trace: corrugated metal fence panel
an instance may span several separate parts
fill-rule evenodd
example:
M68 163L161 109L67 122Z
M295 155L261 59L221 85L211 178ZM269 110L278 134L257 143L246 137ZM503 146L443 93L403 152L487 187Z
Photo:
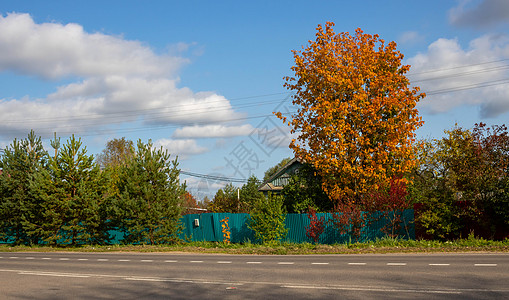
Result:
M180 237L184 240L191 241L217 241L216 224L214 216L216 214L205 213L203 214L194 214L184 215L181 220L183 227L183 231ZM218 223L217 226L221 226Z
M309 221L306 214L287 214L285 221L285 227L288 228L288 232L285 241L290 242L300 243L308 240L305 232L305 228L303 231L302 229L309 224Z
M221 228L221 222L225 217L229 218L228 222L231 234L231 242L238 243L249 241L254 242L256 241L254 233L248 226L249 214L216 213L185 215L182 220L184 226L184 230L182 238L191 241L213 241L218 242L223 241L223 234ZM288 233L284 241L296 243L311 242L306 233L306 229L309 225L310 221L307 214L287 214L285 221L285 225L288 229ZM383 228L388 226L388 219L384 217L381 212L366 215L367 225L362 230L358 241L366 241L381 238L387 235L387 230L384 232ZM319 243L325 244L344 243L355 241L355 237L346 234L342 234L334 227L332 214L328 213L318 213L317 218L323 218L325 228L319 239ZM399 230L394 233L400 237L408 239L415 239L414 222L413 224L414 214L413 210L406 210L401 212L402 223ZM194 219L199 219L199 227L194 226Z
M229 219L230 228L231 232L231 242L238 243L243 243L249 241L254 242L255 240L254 232L248 226L250 218L249 214L230 214Z
M219 242L223 241L223 235L220 221L228 217L228 223L231 234L231 242L236 243L241 243L249 241L256 242L254 233L248 226L249 218L249 214L215 213L205 213L201 214L194 214L184 215L181 219L182 228L183 230L179 237L185 241L208 241ZM306 235L306 229L310 223L307 214L287 214L285 224L288 229L288 233L284 241L297 243L308 242L312 242ZM354 238L347 234L341 234L332 224L332 214L326 213L318 213L316 217L324 219L325 230L320 237L319 243L327 244L342 243L354 241ZM363 228L359 241L373 240L384 237L387 234L382 229L388 225L388 219L381 217L383 213L373 213L370 218L374 221ZM403 238L410 239L415 239L414 218L414 210L406 210L401 212L402 223L400 230L394 233ZM123 233L118 231L113 230L108 233L113 236L111 244L120 244L123 239ZM8 243L11 239L8 238L0 243Z
M240 243L248 241L254 241L254 232L250 229L248 227L249 214L217 213L205 213L201 214L191 214L183 216L181 220L183 227L182 239L192 241L213 241L218 242L223 241L223 235L221 221L227 217L228 217L228 225L230 229L230 241L236 243ZM198 226L195 225L195 219L198 219Z
M367 220L366 225L362 229L360 236L357 240L364 241L375 240L383 237L387 235L388 229L390 229L389 223L389 219L385 217L382 212L376 212L365 216ZM306 228L311 224L307 214L288 214L285 221L286 226L289 230L285 241L299 243L312 241L306 236ZM333 226L333 215L329 213L317 213L317 218L324 220L324 230L319 239L319 243L325 244L344 243L354 241L356 238L347 233L342 234ZM410 209L400 212L396 212L401 214L401 223L393 234L402 238L409 239L415 239L414 215L414 211ZM392 218L391 213L388 218Z

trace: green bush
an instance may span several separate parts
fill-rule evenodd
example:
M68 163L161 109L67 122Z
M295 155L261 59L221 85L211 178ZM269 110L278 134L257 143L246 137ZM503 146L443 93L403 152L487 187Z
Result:
M263 243L276 244L286 237L288 230L285 225L286 212L283 207L283 197L277 195L269 194L267 198L262 198L255 202L254 206L250 214L249 228L255 232L255 237Z

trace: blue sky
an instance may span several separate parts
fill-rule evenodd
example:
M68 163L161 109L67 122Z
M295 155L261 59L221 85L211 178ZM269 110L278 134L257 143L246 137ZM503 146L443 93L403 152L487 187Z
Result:
M73 133L82 138L90 154L99 154L108 140L123 137L133 140L151 141L178 156L183 171L213 176L241 179L253 174L261 179L264 171L292 153L287 147L291 137L280 121L271 115L274 110L293 111L289 94L283 87L283 76L291 75L292 49L298 50L314 37L317 25L333 20L336 32L352 32L359 27L367 33L378 34L387 41L396 41L408 64L412 65L409 77L414 85L420 86L429 95L417 106L426 124L416 132L419 138L438 138L455 124L470 129L475 123L508 124L509 114L509 2L504 0L430 1L236 1L83 1L4 1L0 5L0 148L9 145L14 138L24 138L31 128L44 138L46 146L54 131L64 140ZM224 182L182 175L192 193L199 199L213 195Z

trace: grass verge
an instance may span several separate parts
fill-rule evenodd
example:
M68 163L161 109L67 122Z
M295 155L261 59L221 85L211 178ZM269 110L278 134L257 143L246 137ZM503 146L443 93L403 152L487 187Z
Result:
M509 252L509 239L501 241L494 241L469 237L470 238L451 241L407 240L385 238L374 241L331 245L303 243L280 243L258 244L249 243L237 244L229 244L213 242L193 242L168 245L121 245L93 246L87 245L76 247L23 246L0 245L0 252L55 252L59 251L80 252L170 252L237 254L270 255L297 255L320 254L374 254L397 253L423 253L466 252Z

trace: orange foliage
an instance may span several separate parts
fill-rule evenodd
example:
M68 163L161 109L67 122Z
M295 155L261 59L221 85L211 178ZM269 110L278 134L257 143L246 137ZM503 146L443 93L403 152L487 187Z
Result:
M224 219L220 220L222 228L223 238L223 242L227 244L229 244L231 239L231 234L228 222L229 221L229 217L225 217Z
M186 191L183 196L183 205L185 209L184 214L192 214L197 213L197 209L196 211L195 208L199 208L199 206L196 199L194 197L190 192Z
M365 34L358 28L353 36L348 33L335 34L333 30L334 23L328 22L324 27L318 26L315 41L309 41L309 45L301 51L293 51L295 63L291 70L295 72L295 77L285 77L285 87L295 92L292 103L298 107L298 111L289 120L279 112L275 114L292 128L292 133L300 133L298 140L293 140L290 146L297 156L313 164L323 179L323 186L328 195L336 201L347 202L356 201L382 186L388 186L391 178L398 178L416 164L411 150L415 137L414 131L423 124L415 107L418 101L426 96L416 87L410 88L408 79L404 74L409 70L410 66L402 64L403 55L397 50L394 41L387 44L376 35Z
M183 194L184 200L184 206L187 208L198 208L198 205L196 200L192 194L187 191L186 191L184 195Z

